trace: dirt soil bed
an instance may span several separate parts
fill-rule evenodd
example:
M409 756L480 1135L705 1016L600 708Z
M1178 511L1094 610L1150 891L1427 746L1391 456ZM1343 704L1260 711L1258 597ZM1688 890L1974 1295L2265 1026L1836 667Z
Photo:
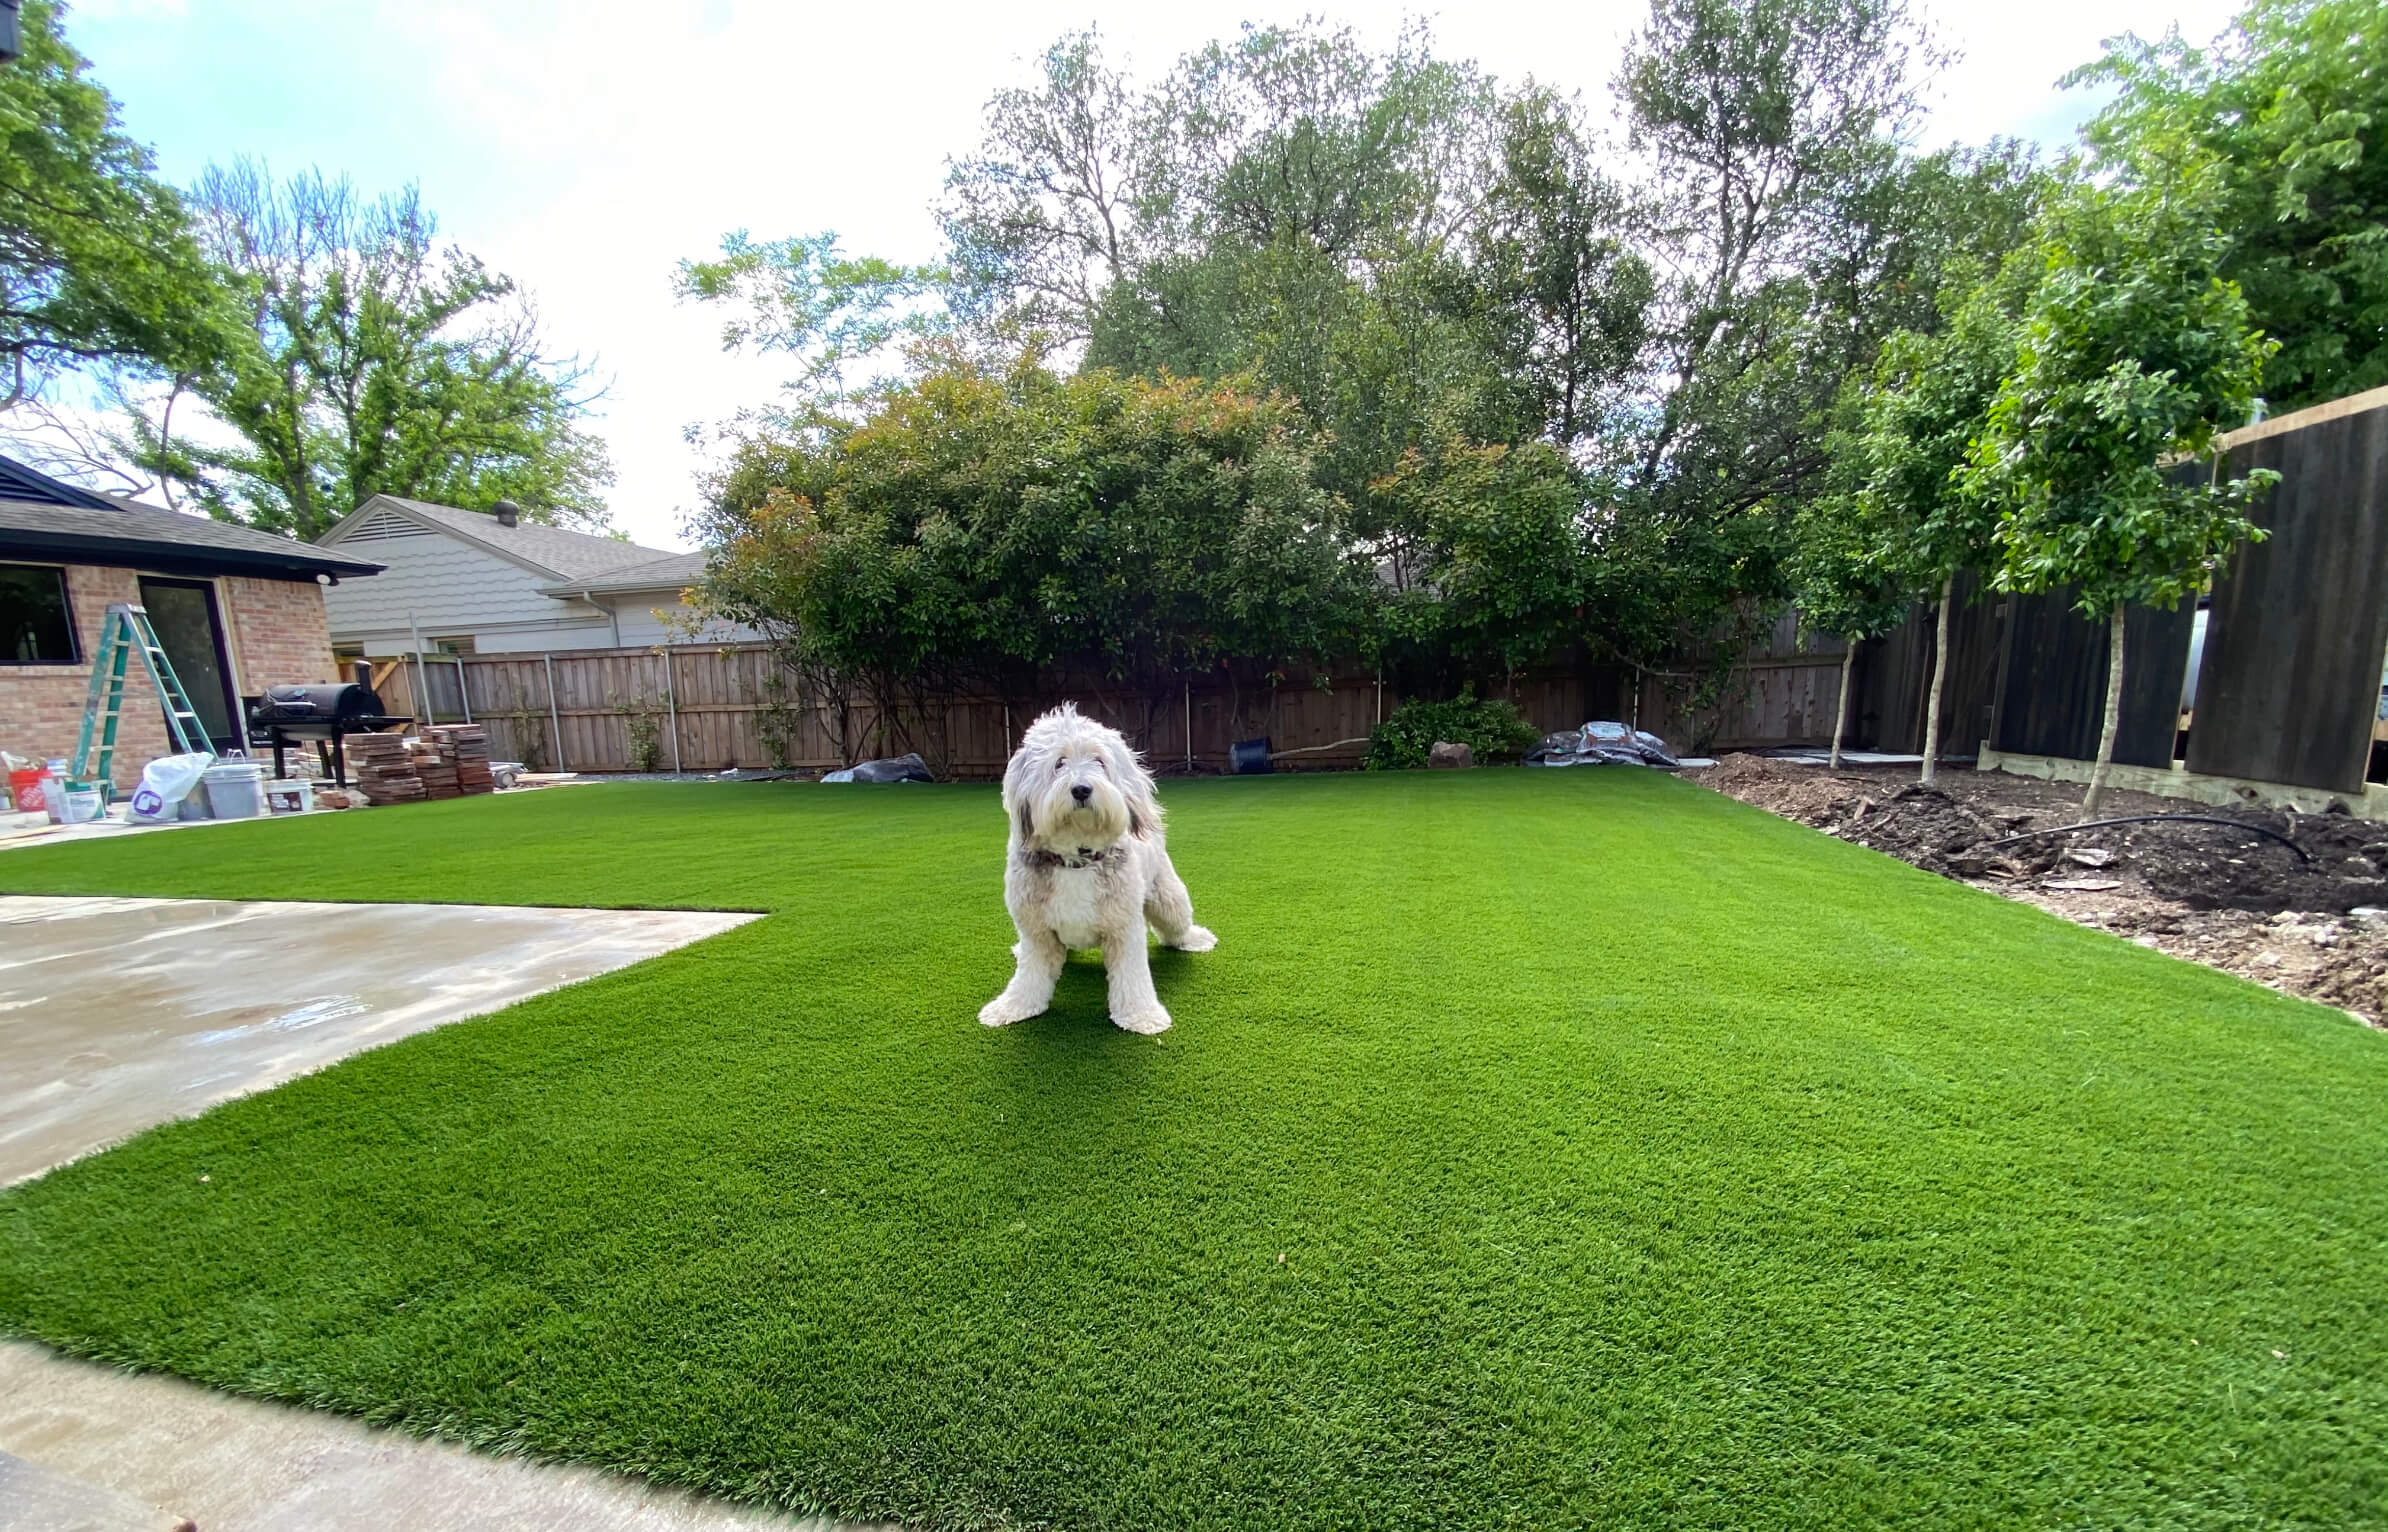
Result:
M2371 1025L2388 1024L2388 825L2340 813L2311 815L2251 805L2222 808L2134 792L2109 792L2098 817L2195 813L2272 831L2304 851L2306 858L2253 829L2194 822L2124 825L1989 844L2019 833L2068 825L2078 817L2080 786L1945 767L1933 788L1917 785L1914 766L1841 768L1735 754L1684 777L1822 831L2163 951L2343 1009Z

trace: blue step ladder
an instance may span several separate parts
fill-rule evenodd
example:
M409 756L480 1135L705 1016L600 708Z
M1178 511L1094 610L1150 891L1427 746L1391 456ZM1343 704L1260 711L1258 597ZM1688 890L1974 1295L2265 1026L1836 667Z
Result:
M69 778L70 786L97 787L105 794L111 790L113 761L126 685L132 659L137 653L164 708L168 731L177 752L216 755L206 728L194 709L150 623L144 606L121 602L107 607Z

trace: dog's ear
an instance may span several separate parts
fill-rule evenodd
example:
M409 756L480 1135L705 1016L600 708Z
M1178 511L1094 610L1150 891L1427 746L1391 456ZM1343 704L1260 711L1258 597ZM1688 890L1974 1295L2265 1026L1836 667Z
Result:
M1136 839L1147 839L1160 826L1161 816L1152 778L1139 757L1121 738L1114 736L1106 745L1106 753L1114 779L1121 789L1129 810L1129 834Z
M1007 764L1001 787L1001 803L1016 825L1018 837L1023 840L1034 839L1033 813L1027 800L1024 780L1029 749L1024 741Z

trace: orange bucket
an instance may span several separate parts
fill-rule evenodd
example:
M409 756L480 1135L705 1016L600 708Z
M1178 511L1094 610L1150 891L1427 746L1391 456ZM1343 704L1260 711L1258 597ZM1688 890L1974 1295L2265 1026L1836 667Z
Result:
M12 771L8 775L8 787L12 803L19 812L38 812L46 808L46 795L39 784L47 774L44 768L35 767Z

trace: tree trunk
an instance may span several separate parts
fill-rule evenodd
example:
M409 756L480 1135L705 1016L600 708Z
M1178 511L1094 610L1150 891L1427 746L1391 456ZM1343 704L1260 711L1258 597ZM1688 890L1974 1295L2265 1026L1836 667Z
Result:
M2082 820L2096 818L2105 789L2118 734L2123 691L2125 652L2125 607L2119 602L2113 609L2110 620L2110 651L2104 715L2099 747L2081 810Z
M1842 764L1842 750L1849 710L1849 702L1854 660L1859 640L1853 636L1845 636L1845 653L1836 712L1836 720L1830 748L1829 768L1838 771Z
M1944 581L1938 611L1933 673L1928 699L1920 781L1927 786L1935 781L1937 760L1940 752L1942 700L1948 668L1950 615L1956 576L1953 570Z

